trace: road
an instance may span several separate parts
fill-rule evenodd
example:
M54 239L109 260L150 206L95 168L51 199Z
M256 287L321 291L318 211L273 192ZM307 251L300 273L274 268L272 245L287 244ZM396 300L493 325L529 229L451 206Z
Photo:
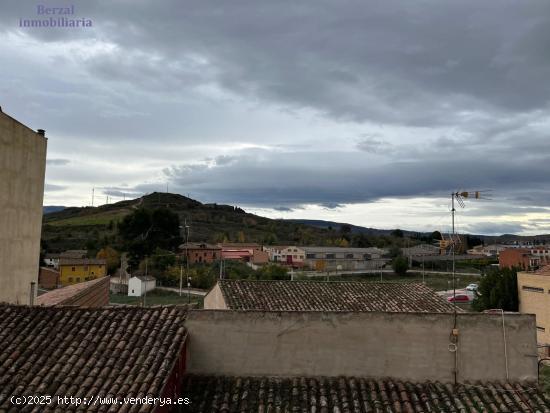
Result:
M394 271L390 269L369 270L337 271L333 271L329 272L329 276L349 275L360 274L385 274L394 273ZM327 272L305 271L303 272L294 272L294 275L299 275L313 278L316 277L327 277ZM452 272L442 271L436 271L426 270L423 274L432 275L452 275ZM460 272L455 272L455 275L460 276L480 276L480 273ZM408 270L407 273L418 274L422 274L422 270Z
M193 295L200 296L204 296L206 295L208 291L204 290L191 288L190 290L190 294ZM178 293L179 295L179 288L167 287L163 287L157 286L156 289L169 291ZM182 289L182 295L183 295L187 294L189 290L185 287L183 288Z

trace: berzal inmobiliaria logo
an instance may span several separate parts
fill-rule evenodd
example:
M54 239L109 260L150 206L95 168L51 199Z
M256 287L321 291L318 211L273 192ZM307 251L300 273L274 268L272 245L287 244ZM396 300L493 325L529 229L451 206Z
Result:
M44 5L36 5L36 16L38 17L27 19L19 18L19 27L42 27L65 28L83 28L92 27L92 20L87 18L77 17L75 13L75 6L73 5L62 7L48 7Z

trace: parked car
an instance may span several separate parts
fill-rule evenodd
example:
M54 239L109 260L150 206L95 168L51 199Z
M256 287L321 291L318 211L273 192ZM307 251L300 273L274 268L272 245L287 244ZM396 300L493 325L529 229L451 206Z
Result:
M477 291L478 289L478 284L476 283L473 283L469 284L466 288L466 290L471 291Z
M452 302L470 302L470 298L468 295L464 294L458 294L455 296L451 296L447 298L447 301Z

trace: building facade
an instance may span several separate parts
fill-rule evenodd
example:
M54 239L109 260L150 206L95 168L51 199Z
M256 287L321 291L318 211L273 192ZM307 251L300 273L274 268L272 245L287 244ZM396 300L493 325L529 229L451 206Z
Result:
M294 267L301 267L304 265L305 255L305 251L302 247L292 246L265 246L264 251L268 253L269 261L286 265L290 265Z
M60 281L63 286L70 285L103 277L107 275L107 267L105 259L91 259L83 258L65 259L61 258L59 262Z
M60 282L60 275L59 271L55 270L54 268L44 267L40 267L38 282L38 286L43 289L53 289L57 288L61 285Z
M181 254L189 259L189 264L204 263L209 264L220 260L222 248L220 246L204 243L188 243L180 246Z
M0 277L0 302L30 304L31 294L36 294L30 283L38 281L40 254L40 243L47 143L43 129L36 132L4 113L0 110Z
M532 272L517 272L519 309L520 313L535 314L536 316L537 341L539 346L545 346L550 345L550 267L545 267L538 271ZM542 347L540 353L546 357L550 356L550 347Z
M131 277L128 281L128 296L135 296L139 297L156 288L156 279L151 276L146 276L135 276Z
M305 254L305 258L304 263L307 268L318 271L349 271L373 269L377 269L383 267L388 260L382 258L386 251L375 247L363 248L322 247L303 247Z
M532 254L530 249L516 248L512 248L501 251L499 255L499 268L517 268L525 270L530 270L538 268L541 264L541 257Z

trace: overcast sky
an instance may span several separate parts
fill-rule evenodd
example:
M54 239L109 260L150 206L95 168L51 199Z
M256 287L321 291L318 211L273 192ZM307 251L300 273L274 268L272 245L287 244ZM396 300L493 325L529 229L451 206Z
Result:
M458 211L458 229L478 233L550 233L550 1L455 1L357 1L159 0L39 1L3 0L0 8L0 103L4 111L33 128L44 128L49 139L45 205L89 205L93 186L96 190L96 203L104 203L108 193L114 201L168 189L201 201L233 204L269 217L327 219L373 227L448 231L450 223L450 193L456 190L492 189L491 201L467 201L465 209ZM93 27L77 28L20 27L22 20L49 18L37 13L37 5L68 6L74 4L74 19L89 19Z

